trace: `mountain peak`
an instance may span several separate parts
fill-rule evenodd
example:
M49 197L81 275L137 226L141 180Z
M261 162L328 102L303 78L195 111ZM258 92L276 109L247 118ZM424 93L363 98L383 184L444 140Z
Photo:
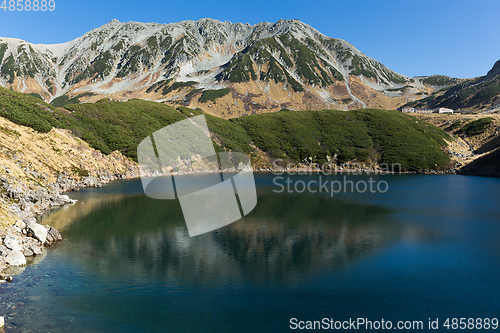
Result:
M500 60L498 60L494 65L490 71L488 72L486 77L489 78L490 78L499 74L500 74Z
M190 20L167 24L111 21L66 44L37 46L16 41L4 42L0 39L0 84L13 89L36 94L49 101L64 99L78 100L77 95L87 101L94 101L103 97L121 100L139 98L198 107L224 117L233 117L245 114L278 111L284 108L297 109L351 109L369 106L392 105L394 99L416 98L419 87L410 87L408 95L403 88L409 84L409 79L392 71L377 61L365 55L345 41L328 37L297 19L279 19L276 23L262 22L253 25L203 18L196 21Z

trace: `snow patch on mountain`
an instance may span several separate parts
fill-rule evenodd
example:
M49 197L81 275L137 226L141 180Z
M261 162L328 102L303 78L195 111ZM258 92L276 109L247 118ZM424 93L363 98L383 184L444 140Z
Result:
M299 91L314 95L328 103L336 105L328 85L332 83L344 87L342 93L361 105L367 105L351 91L349 78L356 64L358 72L368 71L370 75L356 74L362 83L372 89L382 92L387 88L404 86L390 81L390 77L404 77L391 71L377 61L366 56L348 42L328 37L308 25L296 20L280 20L275 23L263 22L256 24L223 22L209 18L196 21L185 21L167 24L111 21L67 43L49 45L43 44L31 44L15 38L0 38L0 43L6 42L8 46L3 60L12 54L22 73L20 89L29 91L26 81L28 74L41 86L36 92L42 92L48 101L65 94L73 95L89 91L101 94L113 94L121 92L123 96L133 91L145 91L154 84L171 78L173 82L196 81L195 89L219 89L233 85L232 70L248 81L249 74L239 74L239 71L256 71L251 77L262 94L270 94L270 80L280 80L278 86L283 87L285 95L292 96ZM286 79L282 79L277 76L268 79L260 73L267 74L270 63L259 63L258 58L267 50L279 68L273 68L272 76L281 70ZM305 46L313 56L301 69L298 63ZM4 75L0 80L0 84L5 85L10 77ZM332 75L325 82L322 75ZM176 97L171 95L166 101ZM286 40L281 38L286 34Z

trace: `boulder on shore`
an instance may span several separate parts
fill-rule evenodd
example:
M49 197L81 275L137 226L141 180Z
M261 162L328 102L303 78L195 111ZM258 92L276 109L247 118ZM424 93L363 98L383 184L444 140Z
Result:
M19 251L11 251L7 256L5 259L6 263L7 263L12 266L21 266L26 265L26 259L23 253Z
M30 223L27 223L27 228L28 232L32 234L34 238L38 240L43 244L46 242L47 236L47 231L45 227L35 222L30 221Z
M57 242L62 241L62 237L59 231L56 229L52 227L48 230L48 235L49 233L52 237L54 242Z
M34 245L30 246L29 248L34 254L35 255L41 255L42 253L43 252L41 247Z
M15 251L20 251L21 249L21 247L15 238L11 236L6 236L4 240L4 245L9 249Z
M78 201L70 198L66 195L59 195L54 198L53 199L53 205L59 206L63 206L67 204L74 204Z

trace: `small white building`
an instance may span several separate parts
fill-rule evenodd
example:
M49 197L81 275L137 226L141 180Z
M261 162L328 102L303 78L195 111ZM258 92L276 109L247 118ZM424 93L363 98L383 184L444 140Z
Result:
M405 107L401 109L402 114L403 113L448 113L453 114L454 112L454 110L453 109L443 108L429 109L421 108Z
M454 110L453 109L445 108L438 108L436 109L435 109L437 113L448 113L453 114L454 112Z
M435 111L432 109L422 109L418 108L418 110L416 107L415 112L416 113L432 113Z
M404 107L402 110L403 113L413 113L415 112L415 108L411 107Z

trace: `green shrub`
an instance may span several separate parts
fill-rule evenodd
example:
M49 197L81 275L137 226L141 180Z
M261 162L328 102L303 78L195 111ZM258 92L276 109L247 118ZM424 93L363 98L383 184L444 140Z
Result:
M459 128L462 122L459 120L458 120L454 122L450 127L451 130L455 130Z
M197 84L198 83L194 81L180 82L174 82L171 86L167 86L168 82L170 82L170 79L164 86L164 88L162 94L165 95L175 90L178 90L182 88L191 87Z
M81 169L77 167L73 166L72 168L72 172L80 177L85 177L89 176L89 171L84 169Z
M81 94L80 94L72 98L68 97L70 96L64 95L60 96L54 99L51 103L54 107L63 107L70 104L76 104L80 103L80 98L88 96L93 96L96 94L89 92Z
M204 91L200 99L201 102L205 103L208 101L215 101L217 98L222 97L226 95L230 92L230 88L223 88L225 89L213 90L208 90Z
M460 131L462 133L467 135L468 136L473 136L478 135L484 133L492 122L493 118L491 117L486 117L471 122L465 125Z
M437 75L432 75L423 80L422 82L429 85L439 86L450 85L455 83L458 81L454 78L448 77L449 76Z
M298 163L313 156L314 162L327 163L327 156L337 156L337 162L341 163L353 160L361 161L375 161L391 164L399 163L403 170L415 170L443 168L449 163L449 157L441 149L449 137L443 130L396 111L373 110L372 109L349 111L285 111L248 116L226 120L206 114L207 123L217 143L215 147L216 151L239 151L250 155L254 153L251 143L266 153L272 158L281 158L289 162ZM115 150L119 150L126 156L137 159L137 145L147 136L164 127L189 117L203 114L202 110L195 110L182 107L175 109L164 104L139 100L90 104L69 104L64 107L71 112L62 112L53 106L45 103L34 97L0 88L0 115L16 123L31 127L40 132L48 132L53 127L66 128L85 141L92 147L108 154Z
M39 94L35 93L30 93L29 95L39 99L42 100L44 100Z

